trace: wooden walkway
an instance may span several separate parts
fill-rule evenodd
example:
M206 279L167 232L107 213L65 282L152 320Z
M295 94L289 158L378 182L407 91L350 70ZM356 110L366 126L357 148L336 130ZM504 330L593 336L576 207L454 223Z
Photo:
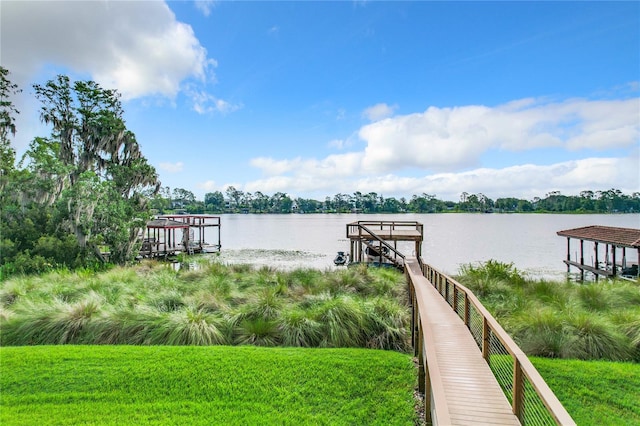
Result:
M575 423L526 356L472 292L450 277L422 262L421 251L424 229L423 224L412 221L359 221L347 224L346 236L350 241L350 259L357 262L368 261L390 263L404 270L406 274L412 312L411 335L418 363L419 391L424 394L426 422L432 425L560 425L575 426ZM398 250L397 242L414 241L415 247L411 256L406 256Z
M412 277L421 315L420 321L425 337L423 342L427 359L429 382L436 387L441 386L445 399L434 404L434 423L450 425L520 425L517 417L513 414L511 406L500 386L483 357L474 339L464 323L452 309L444 299L422 274L417 259L411 258L406 260L405 267Z

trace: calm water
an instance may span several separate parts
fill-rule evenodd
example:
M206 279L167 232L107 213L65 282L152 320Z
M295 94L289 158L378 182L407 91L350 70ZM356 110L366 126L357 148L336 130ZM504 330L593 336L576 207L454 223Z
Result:
M493 259L505 262L513 262L518 269L540 276L557 279L564 276L566 268L562 261L566 256L566 239L556 235L556 231L590 225L599 225L640 228L640 214L610 215L496 214L419 214L385 215L329 214L239 215L221 215L221 260L230 263L248 263L288 268L303 266L325 269L334 269L333 260L337 251L349 251L349 242L346 236L346 224L359 220L382 220L417 221L423 223L425 236L422 248L424 258L426 262L450 274L458 273L460 265ZM413 243L398 247L406 254L413 254ZM207 241L214 242L218 237L206 236Z

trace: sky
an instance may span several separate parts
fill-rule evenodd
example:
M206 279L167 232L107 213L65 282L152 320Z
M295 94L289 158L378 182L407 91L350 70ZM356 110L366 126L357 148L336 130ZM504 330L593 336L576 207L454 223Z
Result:
M515 197L532 200L553 191L575 196L584 190L618 189L627 194L640 191L640 2L335 1L24 1L0 0L0 63L23 91L12 100L20 112L14 144L19 156L35 136L48 136L51 130L40 122L33 87L65 73L73 80L92 80L121 94L127 127L135 133L143 154L157 170L163 187L190 189L201 200L206 192L223 191L230 185L243 192L285 193L291 196L323 200L336 194L370 193L397 198L430 193L440 200L458 201L462 193L481 193L490 198Z

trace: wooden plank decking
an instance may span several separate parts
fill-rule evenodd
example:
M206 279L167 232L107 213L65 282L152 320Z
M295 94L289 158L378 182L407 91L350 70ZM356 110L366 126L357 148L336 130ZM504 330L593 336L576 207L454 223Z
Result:
M408 272L416 277L413 281L417 296L422 300L420 310L423 322L428 326L425 332L431 333L431 337L425 341L437 342L434 348L436 362L428 369L437 368L437 372L430 371L431 376L438 377L442 384L448 411L448 419L452 425L520 425L517 417L513 414L511 406L490 369L471 334L463 322L431 284L422 275L416 259L407 260ZM445 413L436 413L440 417Z

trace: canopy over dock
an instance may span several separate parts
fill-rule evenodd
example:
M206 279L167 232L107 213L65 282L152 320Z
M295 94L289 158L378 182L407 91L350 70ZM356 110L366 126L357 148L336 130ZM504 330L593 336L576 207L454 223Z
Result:
M189 254L205 252L220 251L220 217L203 215L168 215L166 216L159 216L147 223L147 227L140 252L140 256L149 257L168 256L183 252ZM217 244L211 244L205 241L205 228L212 228L217 229ZM209 238L216 236L211 234Z
M567 266L567 273L572 265L580 270L581 279L584 279L584 270L593 273L596 279L600 276L611 277L619 275L626 277L633 277L638 278L638 264L640 264L640 229L592 225L584 227L558 231L557 235L567 237L567 258L563 261ZM593 243L593 256L588 263L585 263L585 254L584 245L585 241ZM571 239L579 240L579 259L577 251L574 259L571 258ZM627 249L636 250L635 263L627 258ZM601 244L605 246L603 258L599 248Z

